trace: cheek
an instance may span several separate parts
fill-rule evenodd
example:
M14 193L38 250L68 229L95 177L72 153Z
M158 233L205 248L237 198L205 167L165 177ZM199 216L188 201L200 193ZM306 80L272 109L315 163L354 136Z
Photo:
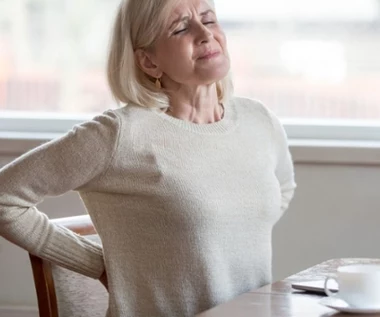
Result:
M178 41L169 48L167 49L171 51L170 52L173 59L174 60L182 60L184 63L189 56L189 48L185 41Z
M221 28L218 28L215 35L216 40L218 41L220 45L223 49L225 51L227 51L227 40L226 36L224 32Z
M226 37L224 33L223 32L220 36L220 44L225 52L227 52L227 41Z
M191 62L191 55L192 57L191 47L187 45L186 41L176 41L171 43L164 47L160 54L160 60L161 64L167 68L171 69L180 65L185 65Z

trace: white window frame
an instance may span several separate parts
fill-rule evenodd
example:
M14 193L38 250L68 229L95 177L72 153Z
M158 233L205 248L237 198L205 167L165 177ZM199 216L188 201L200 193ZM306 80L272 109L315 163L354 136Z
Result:
M283 119L282 122L288 135L290 148L293 156L294 162L300 164L346 164L380 166L380 121L339 120ZM0 155L15 157L43 143L60 136L67 132L75 125L94 117L95 113L81 114L27 113L21 112L17 113L0 113Z
M77 114L54 113L32 112L15 112L0 112L0 133L13 135L18 133L23 134L42 134L61 133L65 133L75 125L94 117L95 113Z
M328 140L351 141L380 142L380 120L376 121L358 120L330 119L323 120L302 118L300 119L285 119L281 120L287 133L289 139L316 140ZM15 137L18 135L29 135L32 137L37 135L62 134L68 131L75 125L94 117L97 113L75 114L62 114L33 112L0 112L0 136L3 137L7 135Z

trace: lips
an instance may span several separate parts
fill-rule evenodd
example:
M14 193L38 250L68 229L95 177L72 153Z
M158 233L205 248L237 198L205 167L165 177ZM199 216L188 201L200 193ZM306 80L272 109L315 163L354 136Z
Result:
M211 50L207 51L201 54L198 58L198 59L203 60L210 59L215 57L219 55L220 53L220 51L216 50Z

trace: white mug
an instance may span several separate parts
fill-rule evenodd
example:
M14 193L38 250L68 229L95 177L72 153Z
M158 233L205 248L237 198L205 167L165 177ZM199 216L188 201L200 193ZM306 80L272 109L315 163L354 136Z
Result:
M324 284L325 293L329 296L335 297L343 300L352 307L359 308L380 308L380 265L363 264L361 265L352 265L342 266L337 269L336 277L327 277ZM328 288L328 282L333 279L337 282L339 290L338 292L331 292Z

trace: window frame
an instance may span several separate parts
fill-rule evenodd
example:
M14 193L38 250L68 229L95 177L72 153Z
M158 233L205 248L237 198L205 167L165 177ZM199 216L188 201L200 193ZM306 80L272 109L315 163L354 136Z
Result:
M287 133L289 139L318 140L361 141L376 141L380 142L380 120L360 120L330 119L314 119L302 118L298 119L280 118L281 121ZM74 125L79 124L94 117L98 113L68 114L63 113L19 112L0 112L0 134L4 137L7 133L11 135L20 134L30 135L51 134L62 134L71 129Z
M380 167L380 121L373 122L353 120L326 120L322 121L303 119L297 120L280 118L288 137L290 150L295 164L315 164L367 166L372 166ZM14 115L0 113L0 158L8 157L9 161L38 146L62 135L67 132L75 125L94 117L95 113L79 114L41 114L37 113L26 115L26 113Z

